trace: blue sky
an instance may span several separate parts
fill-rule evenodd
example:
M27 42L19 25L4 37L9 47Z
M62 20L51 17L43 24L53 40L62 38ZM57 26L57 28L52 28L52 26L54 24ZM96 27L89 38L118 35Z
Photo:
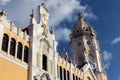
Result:
M120 80L120 62L119 64L120 58L120 35L120 0L78 0L57 0L53 2L53 0L11 0L0 0L0 11L2 8L6 9L7 13L7 18L8 16L9 21L13 21L17 27L21 27L22 28L27 27L27 26L29 23L29 19L30 19L29 15L31 14L31 10L34 9L37 17L38 17L37 8L37 6L43 2L46 2L48 9L50 13L50 21L49 26L53 26L55 30L56 38L59 43L58 47L58 51L59 53L64 45L66 50L69 54L70 53L69 48L69 35L74 24L77 19L77 14L80 10L84 15L84 17L96 31L99 39L100 44L101 52L103 56L104 61L106 70L109 78L109 80Z

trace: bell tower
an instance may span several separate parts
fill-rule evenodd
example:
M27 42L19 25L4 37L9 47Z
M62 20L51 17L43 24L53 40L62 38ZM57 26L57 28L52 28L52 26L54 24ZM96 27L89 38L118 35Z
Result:
M85 64L89 63L91 68L92 68L94 72L96 75L97 77L98 76L98 79L99 80L107 80L105 76L105 75L104 75L104 79L103 78L99 79L99 76L97 75L101 75L99 74L103 75L104 74L105 74L104 67L103 69L102 57L100 51L98 40L97 35L96 37L96 33L90 25L83 19L83 16L80 12L78 15L78 19L76 23L73 28L72 33L70 35L70 42L71 54L72 54L71 58L74 62L78 68L82 68Z
M72 58L76 65L80 68L87 62L85 58L86 55L89 56L87 55L92 56L90 57L94 59L91 61L94 61L95 55L94 56L95 52L94 47L93 37L96 36L94 31L86 21L84 21L83 16L80 12L78 15L78 20L74 27L70 36L71 43L70 41L71 48Z

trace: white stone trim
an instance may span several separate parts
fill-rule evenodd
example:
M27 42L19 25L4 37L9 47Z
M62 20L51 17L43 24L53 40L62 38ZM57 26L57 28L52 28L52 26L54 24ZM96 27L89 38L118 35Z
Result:
M8 47L7 52L9 56L10 54L10 48L11 42L11 38L9 36Z
M98 80L93 71L91 68L92 67L89 68L95 80Z

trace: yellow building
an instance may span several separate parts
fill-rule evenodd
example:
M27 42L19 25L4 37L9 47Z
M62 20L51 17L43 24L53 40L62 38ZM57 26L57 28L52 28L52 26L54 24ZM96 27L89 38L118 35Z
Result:
M73 28L72 32L70 35L70 41L71 53L72 55L69 59L66 52L63 48L63 50L60 56L56 49L57 45L57 41L55 40L55 36L52 27L49 31L48 27L49 13L44 3L43 3L39 6L38 6L40 22L37 22L35 16L33 9L31 15L30 22L29 26L23 29L21 29L15 26L13 22L8 22L6 13L4 9L0 12L0 80L107 80L107 77L104 70L102 61L102 57L100 52L99 45L96 34L92 27L84 20L81 13L78 16L78 20Z

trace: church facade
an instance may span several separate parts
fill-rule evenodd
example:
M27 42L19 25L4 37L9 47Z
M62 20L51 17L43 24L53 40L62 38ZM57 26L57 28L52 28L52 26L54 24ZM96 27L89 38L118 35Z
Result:
M68 57L66 52L63 48L63 50L60 56L56 49L57 45L57 42L55 38L54 31L52 28L48 29L49 12L48 11L44 2L38 7L39 15L39 22L36 21L35 15L33 9L30 19L30 23L27 28L22 29L20 28L15 26L13 22L8 22L6 13L4 9L0 12L0 80L108 80L104 70L103 65L102 58L96 33L92 27L84 20L81 13L78 14L78 19L76 23L73 28L72 32L70 35L70 42L71 56L68 60Z

